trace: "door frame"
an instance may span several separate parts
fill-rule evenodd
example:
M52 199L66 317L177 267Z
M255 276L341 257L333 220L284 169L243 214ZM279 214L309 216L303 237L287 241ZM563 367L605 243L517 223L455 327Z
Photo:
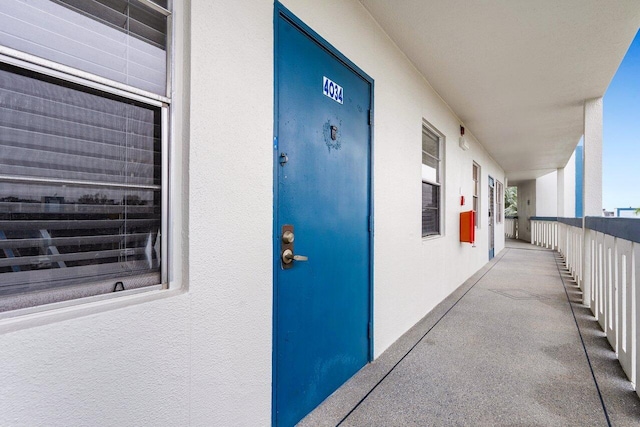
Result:
M488 226L491 236L489 236L489 244L493 243L493 247L489 249L489 261L495 257L495 247L496 225L495 217L496 213L495 206L496 208L496 191L495 193L496 182L494 178L490 175L488 175L488 191L491 196L489 203L489 211L491 214L488 219Z
M274 36L274 115L273 138L273 213L272 236L272 333L272 404L272 425L276 425L276 401L277 377L276 373L277 339L278 326L277 321L278 308L277 304L278 270L281 266L280 259L276 255L280 253L280 235L278 227L279 207L278 169L279 165L278 122L279 103L278 94L278 57L279 53L278 38L278 20L282 17L305 34L322 48L370 85L369 142L369 156L368 163L369 169L368 184L369 246L368 297L369 301L368 362L373 361L374 349L374 294L373 289L374 267L374 194L373 187L374 161L374 80L327 41L298 18L277 0L274 3L274 16L273 20Z

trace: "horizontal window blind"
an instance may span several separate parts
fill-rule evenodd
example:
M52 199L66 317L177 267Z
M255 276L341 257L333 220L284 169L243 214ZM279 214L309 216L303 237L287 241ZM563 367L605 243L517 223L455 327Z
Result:
M166 49L166 16L154 11L134 0L50 0L55 2L115 28L161 48Z
M24 52L163 96L166 95L167 65L166 53L167 35L167 16L134 0L2 0L0 11L0 44ZM166 7L166 2L158 2L161 6Z
M0 65L0 296L94 283L107 283L111 288L120 280L126 288L160 284L161 171L161 112L159 108L99 93L6 65Z
M440 230L439 199L439 193L441 187L424 182L422 184L422 236L438 234Z
M441 150L440 137L423 125L422 134L422 236L434 235L440 233L440 172Z

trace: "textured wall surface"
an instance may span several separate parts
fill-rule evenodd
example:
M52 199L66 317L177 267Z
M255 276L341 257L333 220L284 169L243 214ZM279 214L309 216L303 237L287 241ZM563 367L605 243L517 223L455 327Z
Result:
M137 305L9 333L0 336L0 426L55 426L184 425L188 423L189 407L187 398L189 391L189 297L181 296Z
M0 336L2 369L0 373L0 425L181 425L268 425L270 419L272 274L271 263L273 84L272 3L258 2L252 7L197 1L192 2L192 62L183 83L193 89L190 98L179 84L174 96L174 109L192 113L175 119L173 156L179 160L174 171L174 183L182 188L174 197L174 227L184 243L174 251L174 286L189 292L154 301L150 296L139 297L123 308L120 301L103 302L86 308L59 310L55 316L13 320L12 327L20 330ZM182 60L190 43L181 39L176 47L176 67L188 64ZM26 329L20 322L44 324ZM177 20L181 15L181 8L174 14ZM183 109L178 100L188 103Z
M268 425L271 417L272 285L272 197L273 75L273 3L266 1L236 2L215 2L200 0L192 2L192 36L190 190L190 241L191 361L191 381L190 400L192 425Z
M564 168L564 217L575 217L575 193L576 189L575 180L576 169L575 164L575 159L576 153L574 152Z
M518 216L519 240L530 241L531 237L531 227L529 218L536 215L536 180L529 180L518 184Z
M536 192L535 196L536 200L536 209L533 215L535 216L554 217L558 215L557 197L558 183L558 173L555 171L536 179Z
M557 171L542 176L536 179L535 192L535 210L530 216L551 217L559 216L566 217L575 217L575 170L575 151L564 168ZM558 193L559 188L562 188L563 194ZM527 191L525 186L523 191ZM525 204L527 199L524 199Z

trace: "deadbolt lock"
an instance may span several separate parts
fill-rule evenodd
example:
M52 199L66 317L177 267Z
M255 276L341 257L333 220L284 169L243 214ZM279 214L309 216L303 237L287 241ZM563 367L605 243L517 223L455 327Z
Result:
M282 242L286 244L290 244L293 243L294 239L294 235L293 232L289 230L285 230L282 235Z

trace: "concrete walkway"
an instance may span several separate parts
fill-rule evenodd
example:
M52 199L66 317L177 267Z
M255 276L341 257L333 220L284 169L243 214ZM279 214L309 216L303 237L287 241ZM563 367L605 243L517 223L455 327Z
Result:
M640 400L625 377L603 333L588 309L576 302L580 297L579 291L563 268L557 253L517 241L508 241L506 249L424 318L375 361L364 368L301 422L302 426L640 426Z

